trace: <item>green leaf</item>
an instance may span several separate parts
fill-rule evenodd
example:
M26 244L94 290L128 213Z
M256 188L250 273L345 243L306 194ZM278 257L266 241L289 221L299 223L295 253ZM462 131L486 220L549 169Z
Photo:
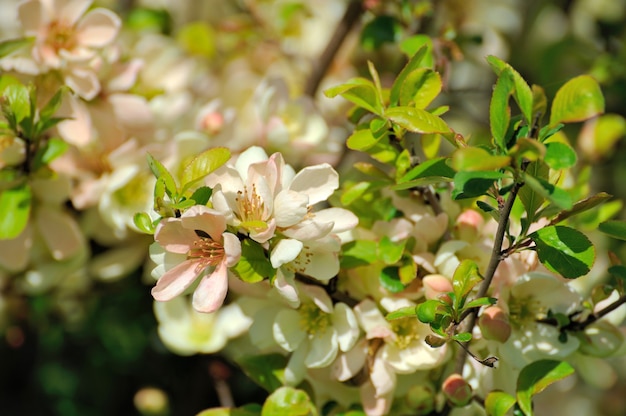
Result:
M179 29L177 34L176 39L186 52L192 55L196 55L206 58L211 58L215 55L216 49L215 41L216 37L215 31L212 26L204 22L197 21L197 22L188 23Z
M433 49L433 45L432 38L425 34L417 34L404 39L400 43L399 41L400 50L409 57L411 57L411 62L418 53L422 54L417 62L418 63L409 69L416 69L418 66L432 68L434 65L434 59L432 51ZM424 49L423 53L420 49Z
M405 289L405 285L400 281L399 271L398 267L392 266L388 266L381 270L379 277L379 282L383 288L387 290L392 293L399 293Z
M464 299L471 291L475 286L483 280L479 273L477 264L473 260L465 259L457 267L454 273L452 281L454 294L457 302L456 309L458 309L463 306Z
M417 306L410 306L408 307L404 307L389 313L384 318L389 321L403 318L408 317L417 318Z
M260 416L261 412L261 406L257 404L251 404L236 408L225 408L225 407L206 409L195 415L197 416Z
M509 165L512 159L508 156L495 156L483 149L478 147L466 147L458 149L452 154L451 165L457 171L491 171L499 169Z
M241 367L245 374L259 385L269 392L273 392L285 384L284 373L284 369L287 363L287 358L281 354L273 353L274 354L254 355L241 357L236 360Z
M536 192L531 186L522 186L519 191L518 195L527 213L529 222L534 222L536 213L546 199L543 195L547 194L539 183L540 192ZM526 174L535 178L539 178L544 179L548 177L549 169L547 165L542 161L532 161L527 167Z
M545 126L540 130L538 138L538 141L543 142L545 141L561 130L564 126L564 124L560 123L554 126L549 125Z
M387 265L392 265L398 262L401 258L405 248L407 240L406 239L398 242L392 241L389 237L385 236L379 242L377 251L378 257L381 261Z
M9 118L11 123L15 122L15 125L19 124L26 119L31 118L31 106L29 89L25 86L21 84L10 84L4 89L3 96L6 101L6 105L8 106L8 110L13 117L6 117Z
M543 179L534 177L526 172L524 172L522 176L525 184L529 186L533 191L543 198L548 200L559 208L567 210L571 209L573 205L571 197L567 192Z
M36 170L45 165L49 164L51 161L60 156L69 148L69 144L63 140L59 138L53 137L45 142L45 145L39 148L37 153L34 158L33 168Z
M589 127L585 126L578 141L579 146L585 153L590 154L593 158L597 158L607 156L620 139L626 134L626 121L621 115L615 114L607 114L601 116L594 120L589 122Z
M538 256L541 263L550 270L560 274L565 278L572 279L582 276L589 272L595 260L595 251L593 245L583 233L572 228L564 226L547 226L536 231L529 236L535 243Z
M31 208L31 189L26 183L17 187L5 190L0 195L0 240L6 240L15 238L22 233L28 222Z
M451 196L456 200L461 199L472 198L485 195L488 189L493 186L495 182L505 177L504 173L493 171L479 171L475 172L458 172L454 178L454 188Z
M19 38L17 39L13 39L7 40L0 42L0 59L12 53L13 52L25 47L34 42L34 38Z
M422 322L429 324L435 321L439 312L441 307L445 306L440 300L430 299L418 305L416 311L418 319Z
M490 391L485 400L485 409L488 416L505 416L509 410L513 407L516 402L515 398L509 394L501 391Z
M190 197L190 199L194 201L198 205L206 205L208 202L212 194L213 189L207 186L202 186L197 189L194 192Z
M464 343L471 341L472 337L471 333L467 332L461 332L463 333L454 334L452 338L453 338L453 340Z
M365 50L376 50L385 43L392 43L396 41L402 30L402 28L400 24L394 17L386 15L379 15L365 25L361 32L361 44Z
M412 161L411 160L411 156L408 150L404 149L398 156L395 161L396 174L395 175L397 179L402 177L407 171L411 166Z
M181 181L183 189L181 193L185 193L189 189L198 181L202 179L226 163L230 159L231 155L230 150L225 147L214 147L206 150L195 157L188 163L183 171Z
M344 191L340 198L341 204L346 207L350 205L363 196L372 186L372 182L368 181L362 181L364 182L359 182L351 186Z
M493 305L497 302L497 298L486 297L482 297L473 300L464 305L464 309L470 309L484 306Z
M564 143L556 142L546 143L546 153L544 157L544 161L550 168L558 170L559 169L566 169L576 165L577 157L576 153L572 147Z
M626 222L623 221L613 220L603 222L598 225L598 229L602 232L616 239L622 240L626 240Z
M164 190L170 198L178 193L178 189L175 181L173 177L169 171L156 159L152 155L148 153L147 156L147 160L150 168L153 174L157 179L157 185L161 181L164 186ZM159 191L157 196L157 191L155 188L155 196L162 197L161 191L160 193Z
M431 159L421 163L409 170L403 177L398 180L398 183L402 183L421 178L434 177L453 178L455 175L455 171L449 166L447 162L450 158L438 158L434 159Z
M556 94L551 107L550 125L554 126L560 123L581 122L604 112L605 104L603 94L597 81L589 75L582 75L570 80L559 89Z
M516 391L517 401L521 409L526 416L533 416L532 401L532 397L544 390L547 386L565 378L574 373L573 368L568 362L544 359L532 363L524 367L521 371L518 377Z
M51 118L56 112L61 104L63 95L69 88L65 86L61 86L49 101L45 105L39 112L40 119L40 123Z
M395 107L398 103L400 95L400 92L406 79L410 73L419 68L421 63L427 52L428 48L427 46L421 46L412 54L409 60L398 75L395 80L390 91L390 105Z
M377 260L377 242L370 240L356 240L346 243L342 247L340 263L342 269L347 269L371 264Z
M318 416L316 408L305 391L285 386L279 388L268 397L263 405L262 409L261 416Z
M442 83L440 75L436 72L427 68L419 68L409 73L401 86L399 97L399 106L406 106L413 105L415 108L424 109L438 96L442 88Z
M571 209L559 212L551 221L549 225L553 225L565 220L566 219L573 216L591 209L603 203L612 198L612 195L602 192L582 200L575 203Z
M383 110L383 104L379 100L379 96L375 86L371 81L361 77L357 77L352 79L346 83L331 88L324 91L325 95L330 98L340 95L347 100L375 114L382 116Z
M387 109L385 112L385 117L408 131L416 133L450 133L451 131L447 125L441 118L421 109L410 107L393 107Z
M500 74L493 90L492 97L490 104L490 120L491 132L495 143L501 150L506 150L507 146L506 140L506 136L509 126L511 115L511 111L509 105L509 99L514 90L514 83L512 73L510 69L504 69Z
M250 239L244 239L241 243L241 256L239 262L230 269L237 273L241 280L250 283L255 283L267 279L272 279L275 275L276 271L272 266L266 252L260 244Z
M133 222L138 229L147 234L153 235L155 231L155 225L150 217L147 213L143 212L137 212L133 217Z
M509 64L494 56L490 56L486 59L498 76L505 70L509 72L514 85L514 91L513 96L526 120L527 124L530 125L533 123L533 93L529 85L517 71L511 66Z

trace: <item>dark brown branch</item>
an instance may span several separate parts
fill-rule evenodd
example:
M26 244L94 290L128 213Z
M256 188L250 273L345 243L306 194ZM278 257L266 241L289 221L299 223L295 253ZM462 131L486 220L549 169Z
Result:
M322 54L316 62L305 86L304 95L314 97L322 80L340 47L351 30L361 15L365 10L360 0L356 0L349 3L341 20L338 24L330 40Z

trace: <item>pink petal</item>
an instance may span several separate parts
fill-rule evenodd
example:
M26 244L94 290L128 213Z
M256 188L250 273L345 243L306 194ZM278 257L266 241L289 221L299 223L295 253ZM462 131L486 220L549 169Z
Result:
M180 254L186 254L193 245L194 241L198 240L199 238L194 231L183 227L180 219L174 218L167 218L160 222L155 233L155 240L167 251Z
M202 271L199 261L195 260L187 260L183 262L164 273L153 288L151 293L155 300L162 301L167 301L183 293L195 280Z
M80 100L76 95L67 93L69 94L64 94L59 111L57 112L56 116L61 117L70 117L58 124L57 128L61 137L69 143L80 147L85 145L90 141L92 136L91 127L92 123L90 114L84 102Z
M57 15L57 18L62 19L63 22L69 25L74 25L78 20L82 16L92 3L92 0L71 0L59 1L57 0L52 6Z
M206 232L214 241L219 242L222 240L222 235L226 228L226 219L221 213L205 206L197 205L188 209L181 217L182 226L190 230L200 230Z
M221 307L226 296L228 288L227 267L225 262L221 262L216 268L212 274L207 276L203 277L200 283L194 292L192 304L195 310L206 313L210 313L215 311Z
M87 13L77 26L78 36L80 43L84 45L97 48L105 46L112 42L117 35L121 24L119 17L109 10L98 8Z
M239 260L241 256L241 245L240 241L237 236L231 233L223 233L223 245L226 256L226 263L227 267L231 267L235 265Z
M78 95L88 101L96 97L96 96L100 91L100 83L95 73L88 70L74 69L65 73L65 83Z

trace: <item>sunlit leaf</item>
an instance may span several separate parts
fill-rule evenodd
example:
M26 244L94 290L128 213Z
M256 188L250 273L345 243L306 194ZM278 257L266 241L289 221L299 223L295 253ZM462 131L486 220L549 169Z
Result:
M576 165L577 157L575 150L570 146L564 143L556 142L549 143L546 143L546 153L544 159L545 163L552 169L566 169Z
M394 266L388 266L383 269L380 274L379 278L379 282L383 288L387 290L392 293L396 293L400 292L404 290L405 286L400 279L398 267Z
M435 177L454 178L455 172L448 164L448 158L437 158L435 159L431 159L423 162L410 169L403 177L398 180L398 183L407 182L418 178Z
M529 236L535 243L538 256L541 263L550 270L560 274L565 278L572 279L582 276L589 272L595 260L595 250L592 244L586 236L578 230L564 226L547 226L536 231Z
M586 211L591 209L609 200L613 196L604 192L600 192L600 193L584 199L575 203L571 209L564 211L559 212L559 214L552 219L550 225L556 224L570 217Z
M456 299L459 304L456 304L457 308L461 306L460 304L476 285L482 281L482 278L479 273L477 264L473 260L465 259L457 267L454 273L452 281L454 294Z
M378 248L378 258L386 264L391 265L397 263L401 259L407 240L397 241L392 241L389 237L385 236L379 241Z
M412 54L410 59L398 75L395 80L390 91L390 104L395 107L398 103L402 88L405 81L408 76L417 69L420 68L420 64L425 56L427 52L427 46L423 46L418 49Z
M0 193L0 240L12 239L20 235L28 223L31 207L31 188L26 184L14 188L5 190Z
M506 135L509 125L511 117L511 110L509 104L509 99L514 90L514 83L511 71L507 69L502 70L494 87L490 104L490 119L491 132L495 143L500 149L504 150L507 148Z
M392 121L401 127L411 132L418 133L449 133L451 130L441 118L423 110L411 107L393 107L385 110L385 117Z
M570 80L559 89L556 94L551 107L550 124L554 126L559 123L580 122L603 113L605 108L604 97L597 81L589 75L582 75Z
M533 416L532 401L532 397L544 390L547 386L565 378L574 373L573 367L566 362L562 361L550 360L545 359L533 362L522 369L518 377L516 391L517 401L521 409L526 416Z
M4 90L3 97L6 101L6 105L11 115L11 122L18 124L24 120L31 117L31 111L30 94L28 88L21 84L9 84Z
M419 320L424 323L430 323L434 322L438 313L443 305L441 301L432 299L431 300L427 300L417 306L417 315Z
M163 183L165 192L171 197L176 194L177 194L178 190L176 183L173 177L169 171L156 159L152 155L148 153L146 157L148 161L149 166L153 174L157 179L157 180ZM157 195L156 189L155 192L155 196L163 196L161 195Z
M509 165L511 161L510 156L495 156L490 154L484 149L477 147L467 147L458 149L453 153L451 161L452 168L458 171L491 171L499 169Z
M155 230L155 227L152 220L148 214L144 212L138 212L133 217L133 222L138 229L147 234L154 234Z
M226 163L230 158L231 154L229 149L224 147L215 147L207 150L194 157L187 165L183 171L181 181L183 188L183 193L199 180L202 179Z
M486 194L487 190L493 186L496 181L505 177L505 174L495 171L479 171L475 172L458 172L454 178L454 188L452 192L453 199L463 199L481 196Z
M346 83L331 88L324 91L325 95L330 98L340 95L347 100L375 114L382 115L383 109L383 104L379 101L379 97L375 86L371 81L361 77L357 77L352 79Z
M403 318L408 317L417 318L417 306L410 306L408 307L404 307L389 313L384 318L389 321Z
M486 57L488 62L492 67L497 75L501 75L503 71L507 70L510 74L513 82L514 88L513 96L524 116L528 125L532 124L533 120L533 92L528 84L516 70L507 63L494 56Z
M492 416L505 416L510 409L515 405L516 401L514 397L507 393L500 391L490 391L485 400L485 408L487 415Z
M285 386L277 389L267 398L262 408L261 416L317 416L318 414L315 405L313 404L305 391Z
M264 279L272 279L275 275L276 271L272 266L266 252L260 244L250 239L244 239L241 243L241 257L239 261L235 266L231 268L244 282L253 283L258 282Z
M245 356L237 359L237 362L245 373L249 377L262 387L269 392L273 392L285 384L284 375L284 369L287 363L286 357L280 354L266 354L262 355Z
M424 109L438 96L442 88L442 83L440 75L436 72L427 68L419 68L409 73L401 86L399 97L399 105L402 106L412 105L417 108Z
M547 199L561 209L568 210L572 208L573 204L571 197L567 192L543 179L534 177L527 173L523 174L524 183L531 188L536 193L545 199Z

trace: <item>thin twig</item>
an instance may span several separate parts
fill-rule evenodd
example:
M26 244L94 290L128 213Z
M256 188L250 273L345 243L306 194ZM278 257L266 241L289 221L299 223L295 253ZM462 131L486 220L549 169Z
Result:
M322 54L316 62L310 75L305 85L304 94L311 97L315 95L320 84L335 56L350 31L365 10L360 0L356 0L349 3L341 20L338 24L330 40Z

